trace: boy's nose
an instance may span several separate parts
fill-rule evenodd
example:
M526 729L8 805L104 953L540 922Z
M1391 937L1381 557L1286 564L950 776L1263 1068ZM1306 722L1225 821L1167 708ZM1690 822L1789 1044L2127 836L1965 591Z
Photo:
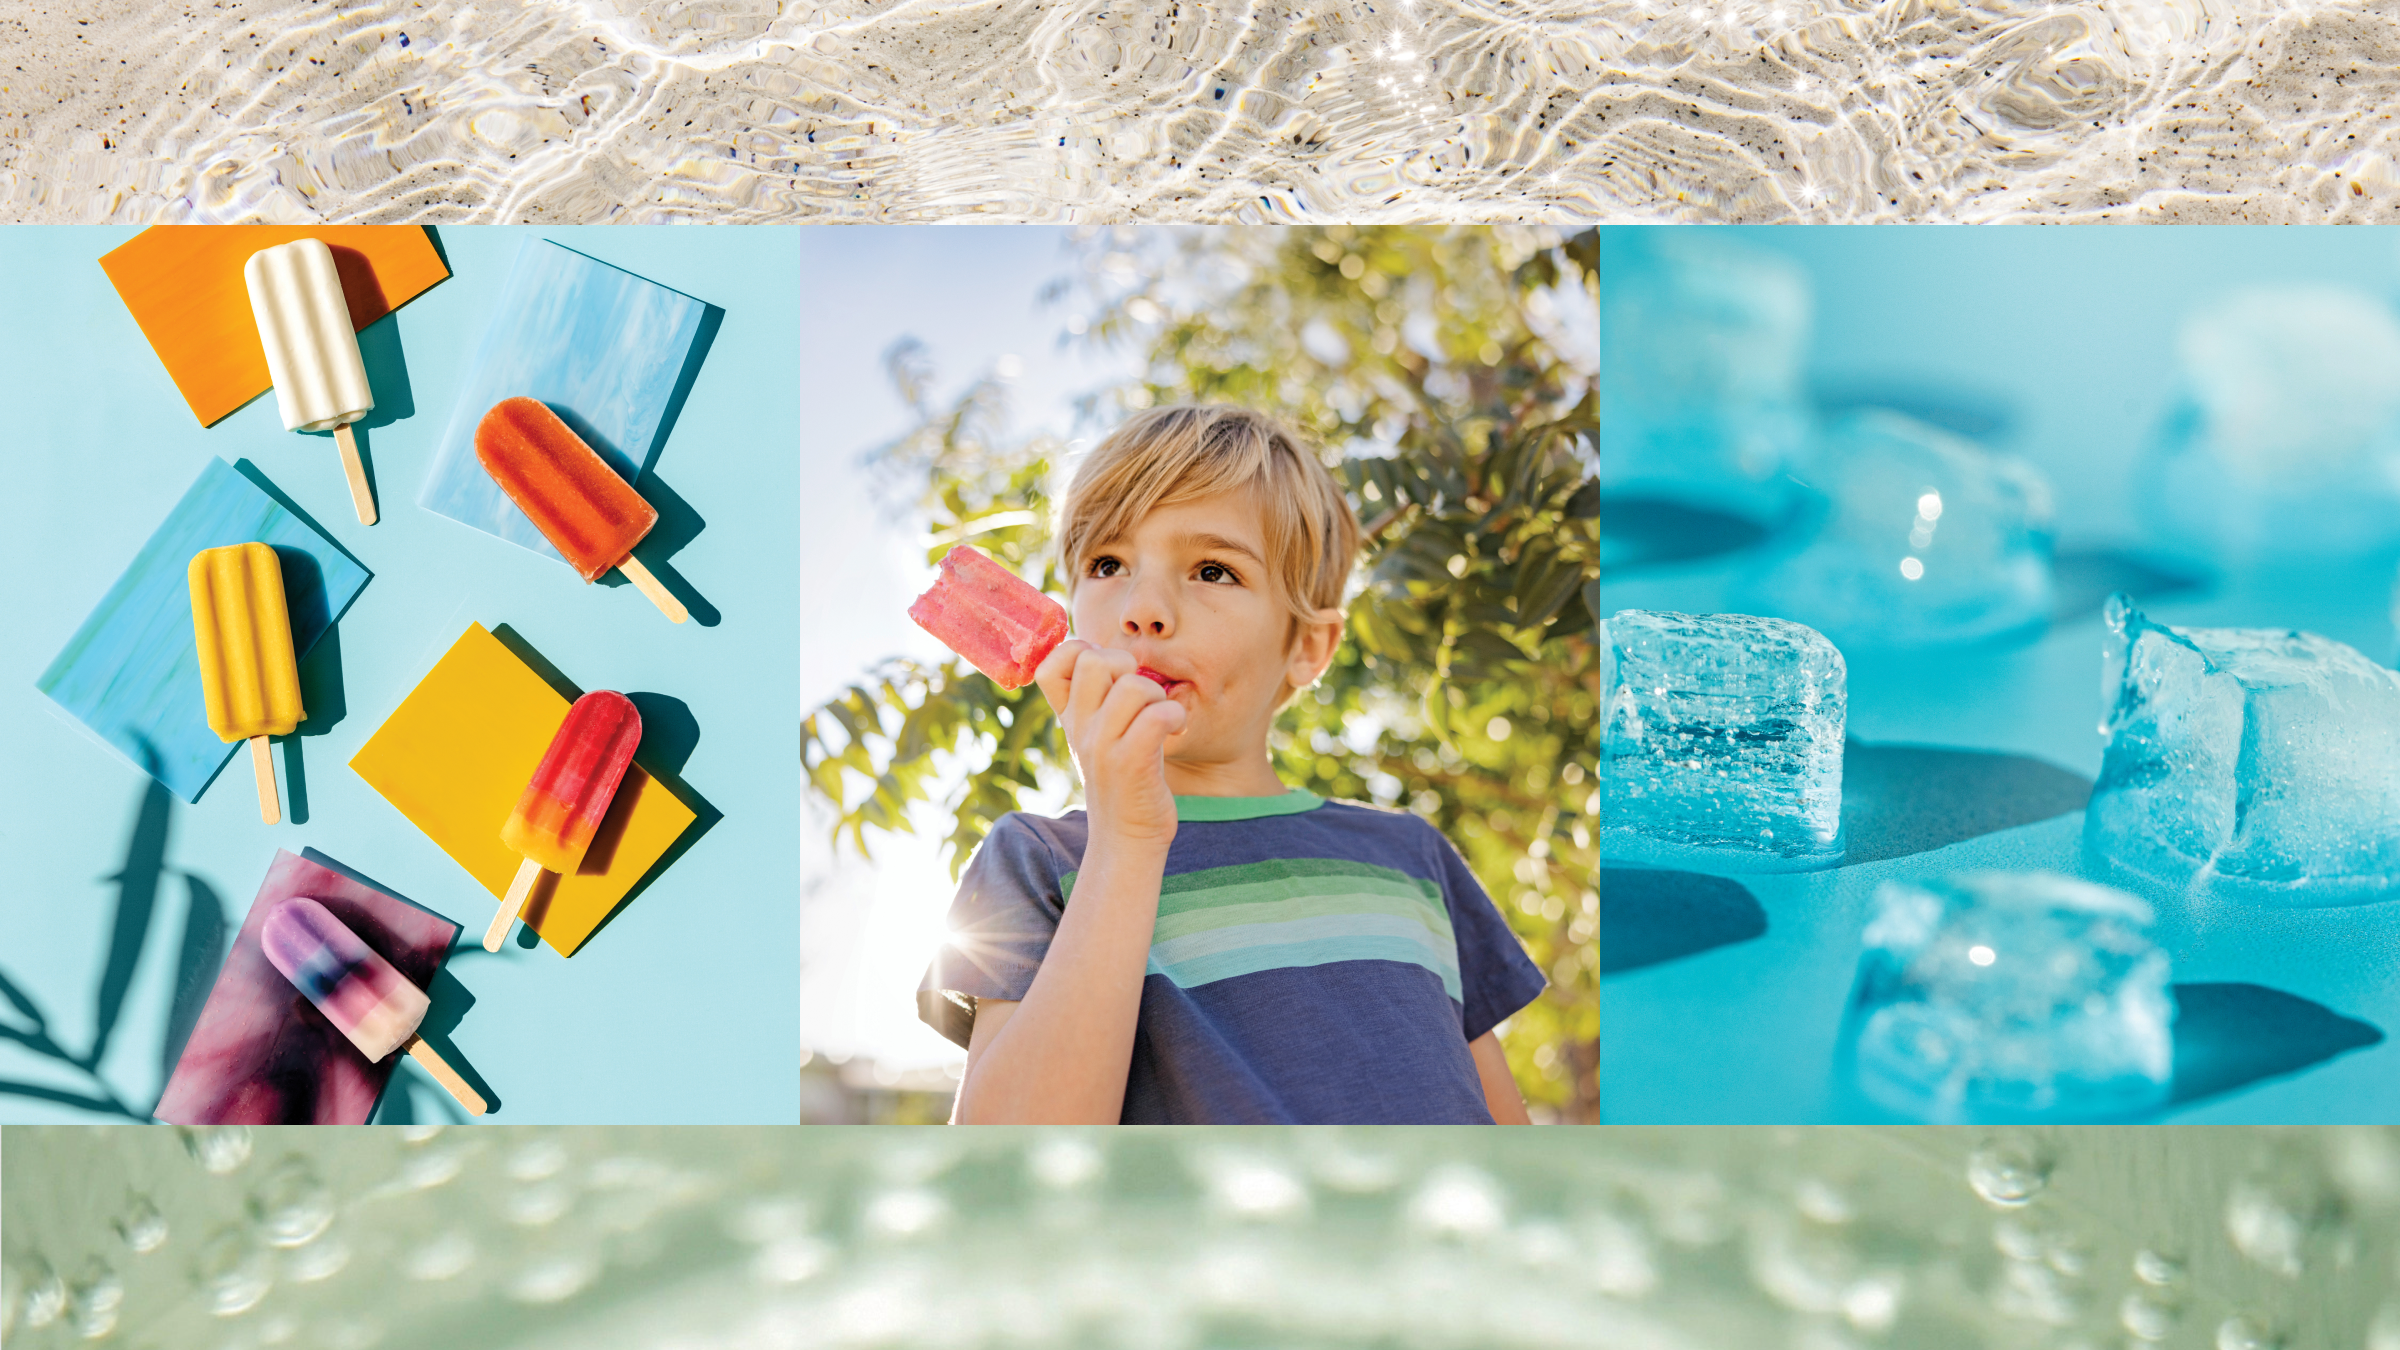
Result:
M1172 634L1174 625L1170 607L1162 602L1161 598L1146 588L1137 587L1135 594L1131 596L1121 619L1121 625L1125 635L1162 638Z

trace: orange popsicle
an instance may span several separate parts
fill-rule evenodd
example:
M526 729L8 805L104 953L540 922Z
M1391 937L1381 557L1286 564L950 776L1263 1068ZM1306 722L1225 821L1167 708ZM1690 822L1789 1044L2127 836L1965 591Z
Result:
M506 493L588 583L616 567L676 623L684 622L689 614L630 552L657 522L658 514L544 403L523 396L501 400L479 422L474 441L480 463Z

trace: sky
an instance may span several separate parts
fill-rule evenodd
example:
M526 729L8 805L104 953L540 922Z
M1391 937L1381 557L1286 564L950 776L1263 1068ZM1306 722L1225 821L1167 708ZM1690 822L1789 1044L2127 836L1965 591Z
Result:
M1059 347L1071 311L1036 300L1044 284L1073 271L1067 228L899 226L811 230L804 279L801 397L802 709L813 709L887 655L939 660L944 649L905 617L905 608L931 581L921 515L896 515L881 502L860 458L909 427L909 413L883 371L883 355L904 336L923 343L936 371L935 404L941 406L986 372L1011 373L1015 430L1073 431L1073 397L1134 370L1131 357ZM802 1031L804 1050L839 1057L866 1055L891 1071L963 1062L963 1053L916 1020L913 990L940 939L953 885L937 842L949 832L937 808L919 808L919 836L869 836L873 862L827 844L828 813L806 811L802 823Z

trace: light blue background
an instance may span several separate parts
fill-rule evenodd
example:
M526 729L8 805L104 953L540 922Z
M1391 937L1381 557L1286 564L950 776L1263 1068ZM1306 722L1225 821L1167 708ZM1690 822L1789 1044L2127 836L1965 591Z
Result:
M2170 405L2174 334L2191 311L2237 286L2305 281L2349 286L2390 302L2400 282L2400 237L2381 231L1929 229L1732 230L1745 243L1791 256L1811 274L1816 316L1809 378L1820 391L1896 394L2006 413L2007 427L1987 444L2034 461L2057 489L2060 551L2143 545L2131 489L2133 463ZM1989 868L2080 871L2080 812L1922 853L1802 876L1739 876L1767 915L1765 936L1603 979L1603 1112L1608 1121L1808 1122L1847 1115L1830 1064L1875 886L1883 880ZM2400 960L2400 902L2359 908L2291 911L2163 907L2159 932L2179 982L2248 982L2298 996L2383 1030L2383 1043L2169 1113L2181 1122L2400 1121ZM1850 653L1848 735L1858 741L2010 752L2091 777L2099 770L2101 624L2096 606L2032 642L1911 655ZM2320 568L2262 568L2143 606L2154 618L2176 625L2301 627L2350 644L2387 664L2394 656L2394 557L2379 554ZM1603 607L1719 611L1749 560L1739 556L1603 576Z
M358 525L330 438L284 432L269 396L205 431L195 421L95 261L134 233L120 228L13 228L0 237L0 394L10 412L7 642L0 645L0 878L0 969L45 1012L54 1037L74 1051L89 1043L122 867L147 781L93 746L51 710L32 683L211 456L249 460L375 575L334 631L341 678L338 720L316 701L298 742L307 819L263 826L246 777L223 776L194 806L166 803L165 877L101 1077L140 1112L154 1102L190 875L221 897L229 938L279 848L311 847L469 929L447 969L472 1001L448 1037L502 1103L493 1122L791 1122L797 1119L797 550L794 537L800 249L790 231L604 228L537 233L726 309L724 321L655 469L705 526L665 564L721 621L673 626L630 586L584 585L554 562L420 509L413 500L524 230L451 227L438 234L454 275L382 322L396 326L408 376L405 399L376 370L378 407L364 439L383 522ZM348 758L469 623L508 624L574 682L681 699L699 732L678 776L724 817L569 960L512 942L492 957L475 945L495 901L347 767ZM0 1079L88 1092L89 1081L0 1040ZM96 1117L0 1090L0 1121L91 1120ZM441 1093L408 1064L419 1115Z

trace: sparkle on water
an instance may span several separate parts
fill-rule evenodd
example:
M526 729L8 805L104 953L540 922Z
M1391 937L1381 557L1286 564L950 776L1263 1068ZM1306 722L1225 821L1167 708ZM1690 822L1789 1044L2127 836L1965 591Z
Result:
M709 1350L1070 1344L1179 1347L1705 1350L1737 1345L1815 1350L2400 1349L2400 1189L2375 1160L2400 1157L2400 1132L2213 1128L1622 1129L1599 1132L929 1132L591 1128L404 1137L397 1131L258 1131L246 1162L213 1172L166 1131L12 1130L5 1159L1 1327L24 1350L91 1344L369 1350ZM524 1223L523 1193L563 1190L575 1223ZM423 1186L411 1165L429 1149L455 1150L454 1184ZM2223 1231L2181 1231L2184 1218L2216 1209ZM166 1234L136 1251L125 1232Z
M461 0L363 0L338 6L267 0L243 6L120 5L22 12L9 37L24 77L0 85L0 217L57 221L519 221L544 224L630 221L1243 219L1264 222L1388 219L1587 220L1596 214L1601 35L1584 0L1420 0L1397 6L1328 0L926 6L865 1L701 0L671 5L582 0L540 5L477 5Z

